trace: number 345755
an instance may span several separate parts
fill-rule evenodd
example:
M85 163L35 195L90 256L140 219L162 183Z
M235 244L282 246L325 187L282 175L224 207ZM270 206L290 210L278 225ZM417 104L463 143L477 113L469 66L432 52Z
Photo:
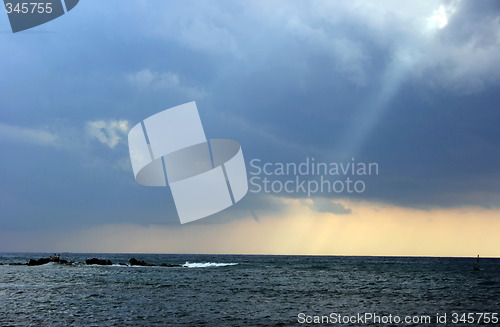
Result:
M6 2L5 4L6 10L8 14L13 13L29 14L27 13L36 14L48 14L52 13L52 2L42 3L33 2L27 3L29 2L17 3L12 3Z

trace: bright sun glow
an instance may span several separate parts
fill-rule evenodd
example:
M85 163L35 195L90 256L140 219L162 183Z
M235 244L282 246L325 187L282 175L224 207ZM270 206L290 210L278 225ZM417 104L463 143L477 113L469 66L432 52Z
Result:
M430 18L428 20L428 26L431 28L437 28L441 29L448 25L448 14L446 8L442 5L440 5L438 9L434 11Z

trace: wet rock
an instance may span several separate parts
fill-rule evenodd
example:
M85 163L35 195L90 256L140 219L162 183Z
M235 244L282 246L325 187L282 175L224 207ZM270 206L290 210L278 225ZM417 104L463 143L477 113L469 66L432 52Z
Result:
M37 260L33 259L30 259L27 265L30 266L34 266L46 264L52 261L51 260L50 258L41 258Z
M109 260L94 258L90 259L88 259L84 262L88 265L112 265L112 262Z
M154 264L146 263L148 262L138 260L134 258L132 258L129 260L129 264L133 266L155 266Z

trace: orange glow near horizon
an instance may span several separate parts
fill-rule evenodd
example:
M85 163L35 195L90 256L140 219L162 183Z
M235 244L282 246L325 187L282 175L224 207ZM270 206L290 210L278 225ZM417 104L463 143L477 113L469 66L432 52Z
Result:
M128 224L98 226L88 230L71 233L54 244L52 250L75 252L159 253L256 254L315 255L418 256L472 257L479 254L483 257L500 257L500 240L497 233L500 229L499 210L488 210L475 208L420 210L366 203L341 202L352 209L352 213L347 215L314 212L308 204L308 200L281 199L287 207L286 211L276 215L261 216L261 221L257 222L252 219L243 219L221 224L197 224L169 227L152 225L147 227Z
M260 223L250 218L217 224L213 223L207 224L202 223L173 226L118 224L97 226L83 230L42 234L11 233L0 236L2 251L126 253L270 254L277 255L345 255L378 256L431 256L454 257L500 257L500 239L497 234L500 229L500 210L473 208L421 210L364 202L339 201L344 205L352 209L352 213L344 215L317 212L310 208L311 200L287 199L277 199L287 208L279 213L268 215L260 215ZM5 244L15 246L6 249Z

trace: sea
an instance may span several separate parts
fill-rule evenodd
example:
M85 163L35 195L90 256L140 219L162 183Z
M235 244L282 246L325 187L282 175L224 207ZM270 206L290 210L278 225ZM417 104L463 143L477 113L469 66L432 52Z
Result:
M111 260L114 264L109 266L87 265L65 265L50 263L41 266L9 265L9 263L25 263L32 259L47 257L52 253L0 253L0 326L223 326L484 326L500 326L500 259L484 258L479 260L479 270L475 270L476 258L392 257L235 255L61 253L61 259L78 263L93 258ZM131 257L157 265L162 263L182 265L184 267L138 266L118 265L128 262Z

